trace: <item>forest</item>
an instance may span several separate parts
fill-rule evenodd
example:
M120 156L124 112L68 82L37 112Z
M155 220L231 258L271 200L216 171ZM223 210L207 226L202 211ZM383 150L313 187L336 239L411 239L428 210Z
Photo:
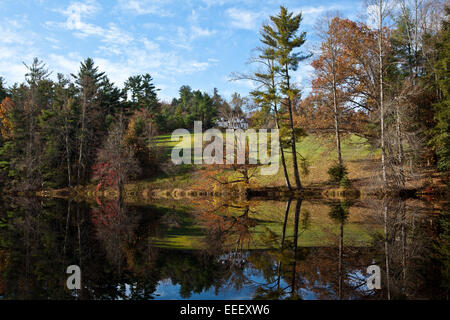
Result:
M256 88L245 98L236 92L229 101L221 96L218 89L210 93L192 89L187 84L179 89L179 96L169 103L158 99L158 85L149 73L131 75L124 84L114 84L90 57L82 61L76 74L66 75L49 70L44 62L37 58L27 64L23 82L6 85L7 79L0 78L0 187L7 192L22 192L79 187L93 184L122 190L127 182L159 177L162 172L175 172L169 165L159 142L162 136L180 128L192 129L194 121L202 121L204 129L214 128L219 118L245 117L251 128L280 129L280 151L285 189L296 190L304 189L303 177L308 171L310 160L299 152L298 144L308 135L334 141L331 147L336 155L328 169L330 181L346 187L349 183L349 169L342 153L344 140L354 136L362 139L373 150L378 150L376 173L379 178L379 188L385 190L403 190L416 171L431 170L443 181L447 181L450 168L450 149L449 126L450 119L449 72L450 50L450 8L441 1L401 2L370 0L373 22L343 18L339 13L328 13L317 22L316 30L321 44L314 52L304 51L307 35L302 30L302 14L295 14L284 6L264 23L259 32L260 45L249 59L250 71L237 71L231 75L234 81L251 80ZM312 90L306 94L294 79L293 74L302 65L310 64L314 70ZM246 175L245 183L251 185L248 166L240 167L234 165L225 169L232 172L228 179L237 174ZM210 168L209 178L218 173L217 168ZM221 179L214 180L224 183L222 170ZM235 57L244 61L249 57Z

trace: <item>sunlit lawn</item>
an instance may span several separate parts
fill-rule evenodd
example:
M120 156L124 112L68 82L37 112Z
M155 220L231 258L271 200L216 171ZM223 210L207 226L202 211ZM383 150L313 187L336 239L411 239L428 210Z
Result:
M302 173L301 178L304 185L322 184L328 182L328 169L336 162L337 156L335 141L332 136L328 137L310 135L298 142L297 147L298 153L308 162L308 174ZM349 176L350 180L363 179L369 179L373 174L373 167L375 160L379 158L380 154L379 150L371 150L370 146L364 139L354 135L348 135L342 139L342 148L343 158L349 172ZM174 187L192 184L196 184L198 179L202 179L202 171L209 168L204 165L180 165L176 172L175 176L169 177L167 174L160 175L151 181L157 185L163 185L168 184ZM263 176L258 174L252 181L255 186L264 187L285 186L285 180L282 168L280 162L280 167L276 175ZM189 146L189 141L185 140L180 142L171 140L171 135L161 135L156 138L157 145L165 149L166 161L170 161L171 150L177 145L184 148ZM292 154L289 149L285 151L288 169L291 179L292 184L294 184L294 178L292 166ZM191 147L193 147L195 135L191 133ZM192 151L192 156L194 160L194 151ZM166 180L170 177L170 182Z

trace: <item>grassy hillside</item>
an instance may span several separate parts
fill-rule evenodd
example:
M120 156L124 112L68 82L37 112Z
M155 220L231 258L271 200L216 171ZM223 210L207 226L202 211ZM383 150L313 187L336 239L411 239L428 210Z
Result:
M328 179L327 171L335 162L337 158L336 149L334 139L321 136L311 135L299 141L297 148L298 152L305 158L308 164L309 174L301 174L302 182L305 186L313 186L327 183ZM380 154L380 150L372 150L366 140L354 135L350 135L343 138L342 147L343 158L349 171L349 177L356 187L362 187L373 177L379 166L378 161ZM208 166L202 165L181 165L148 181L141 181L137 183L144 184L151 183L154 187L167 188L174 188L194 186L204 179L204 170L208 170ZM263 176L258 174L252 181L252 186L257 187L276 187L285 185L283 171L280 162L280 167L277 174L272 176ZM169 164L172 149L178 143L171 141L171 135L162 135L157 137L156 141ZM293 181L292 160L292 154L286 149L287 164L289 173ZM181 145L184 147L189 144L185 140ZM192 133L191 138L192 145L194 140L194 136Z

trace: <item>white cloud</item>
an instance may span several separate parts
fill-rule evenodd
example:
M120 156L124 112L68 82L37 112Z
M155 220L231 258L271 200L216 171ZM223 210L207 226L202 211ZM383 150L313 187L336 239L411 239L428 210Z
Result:
M76 73L80 66L80 61L82 61L82 57L75 53L71 53L67 54L61 55L54 54L50 54L48 60L48 65L51 70L55 70L59 73L67 74Z
M11 85L17 82L18 83L22 82L25 78L25 76L24 76L27 72L28 71L23 63L19 62L13 62L10 60L6 60L0 59L0 75L6 79L8 85Z
M294 9L293 12L296 14L302 12L302 19L303 17L302 24L305 25L314 25L319 17L324 14L328 11L332 12L333 11L337 11L346 9L347 7L346 5L338 4L333 4L335 5L325 6L314 6L302 7Z
M37 55L37 52L34 47L37 36L33 31L24 32L25 23L18 23L17 20L6 18L0 21L0 76L4 77L8 82L11 85L16 82L20 82L24 80L24 76L27 70L23 63L32 61L33 57Z
M144 45L145 49L150 50L159 50L159 44L156 43L152 41L145 37L144 36L141 40Z
M118 54L123 51L123 47L134 41L133 36L119 28L117 25L112 22L108 24L106 28L86 22L85 19L91 17L100 12L101 8L99 4L94 0L87 0L84 2L77 2L71 3L65 10L59 10L60 13L67 17L66 22L46 22L46 26L52 29L58 28L62 28L73 31L74 36L83 39L92 36L100 38L100 41L107 44L99 47L100 50L108 54Z
M217 33L217 31L215 30L209 30L208 28L204 29L200 27L194 26L191 27L192 35L194 38L201 37L208 37L213 35Z
M197 25L191 25L186 28L184 27L177 27L176 31L172 32L167 35L157 37L154 39L163 43L168 43L174 47L184 49L189 51L193 49L193 43L196 39L201 38L205 38L210 37L217 34L217 30L212 30L208 28L203 28Z
M168 16L172 16L172 14L169 10L165 9L165 6L171 3L171 0L119 0L118 7L122 10L131 12L138 15L151 15Z
M229 8L226 12L231 20L231 26L241 29L250 30L259 30L259 23L264 14L260 12L256 12L238 9L236 8Z
M199 23L200 16L198 12L199 11L193 10L192 11L187 20L190 24L190 28L191 30L190 35L190 39L187 39L188 42L192 41L197 38L202 37L209 37L214 35L218 32L215 30L211 30L207 28L202 28Z
M88 38L98 39L98 44L89 54L102 71L105 71L113 82L121 87L129 76L148 72L157 79L156 83L170 82L180 75L185 75L203 71L216 64L214 61L191 58L187 57L176 49L162 49L160 44L154 39L138 33L131 33L123 29L116 23L111 21L105 25L94 24L89 21L101 13L102 7L94 0L73 2L64 9L56 10L64 17L62 21L45 23L52 33L42 36L48 50L50 44L58 44L63 50L65 41L59 41L54 38L54 34L61 30L68 30L82 41ZM23 26L3 20L0 24L0 75L5 77L9 83L17 81L23 81L26 70L21 60L28 62L36 55L44 59L50 70L64 74L77 73L81 61L88 57L77 52L65 53L46 51L46 55L42 56L32 49L42 42L31 32L23 32ZM193 20L186 28L180 27L176 29L174 41L188 45L197 37L208 37L215 34L215 30L200 27L197 21ZM23 54L23 48L30 49L27 54ZM167 39L163 42L167 47ZM84 48L81 42L80 49Z
M12 44L16 45L21 44L28 44L30 40L23 34L19 31L19 28L13 27L15 28L11 28L11 26L8 21L3 21L6 22L2 25L0 25L0 44Z
M110 23L107 30L103 30L104 32L102 41L119 45L126 45L130 43L134 40L133 36L126 32L122 30L116 25L114 23Z
M230 4L234 4L238 1L234 0L201 0L207 7L220 6L222 6ZM241 0L240 2L245 4L249 4L255 2L254 0Z
M126 81L129 76L149 72L156 80L167 79L171 79L174 75L189 74L206 70L211 65L210 62L205 62L187 59L179 55L175 52L163 52L159 50L147 50L140 48L129 48L127 56L122 57L119 61L113 61L104 57L94 57L94 60L101 70L106 72L112 81L120 86Z
M101 8L95 0L87 0L84 2L75 2L69 5L66 9L60 12L67 17L66 27L70 30L76 30L86 35L101 34L102 29L94 25L83 22L82 19L83 18L91 16L98 12Z
M294 77L295 82L299 84L304 85L308 84L309 86L309 81L313 78L314 72L314 68L309 63L305 62L301 64L300 63L299 69L295 72Z

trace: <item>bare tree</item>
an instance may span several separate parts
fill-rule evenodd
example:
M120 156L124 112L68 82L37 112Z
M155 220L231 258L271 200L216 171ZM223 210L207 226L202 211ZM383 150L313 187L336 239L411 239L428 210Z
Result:
M103 147L99 152L97 158L97 163L94 171L96 176L101 182L105 181L107 185L115 185L119 194L119 198L122 198L125 183L131 178L136 176L140 173L141 169L137 160L131 147L124 143L125 124L121 116L120 118L111 128L107 139Z
M378 49L379 75L379 102L380 118L381 136L380 138L381 142L382 160L381 158L382 170L383 187L387 188L387 179L385 133L385 99L384 76L385 66L384 62L385 50L385 34L384 30L386 27L387 20L391 14L394 2L390 0L367 0L366 4L370 15L376 26L378 35L377 37Z
M331 93L333 106L336 142L339 167L343 166L341 147L341 138L340 131L341 113L340 111L342 102L339 93L344 91L348 76L345 69L345 63L346 59L341 59L345 56L345 52L340 44L338 22L339 13L333 13L328 12L318 23L316 26L317 33L322 40L321 49L321 54L319 58L313 62L318 78L316 82L316 86L325 91Z

